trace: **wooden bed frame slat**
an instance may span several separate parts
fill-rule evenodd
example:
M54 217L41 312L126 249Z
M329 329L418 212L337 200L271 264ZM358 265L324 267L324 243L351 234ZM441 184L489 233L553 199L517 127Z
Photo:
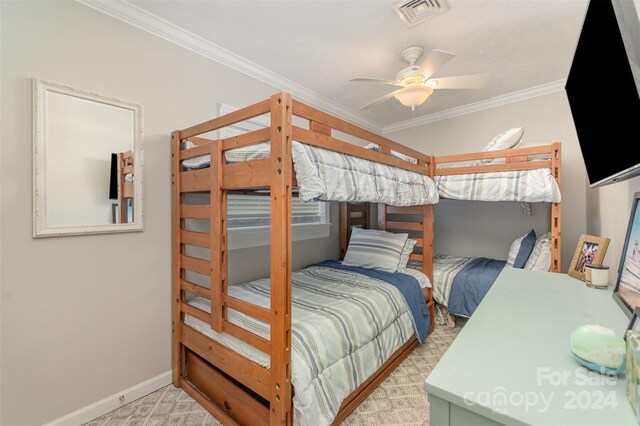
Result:
M533 146L491 151L485 151L469 153L458 154L439 156L435 156L435 162L437 165L445 163L483 160L504 158L529 156L550 154L552 150L552 145L539 145Z
M241 135L235 136L225 139L221 141L223 151L238 148L249 146L267 141L269 141L270 135L270 128L265 128L246 133Z
M209 275L211 271L211 264L209 261L193 257L182 255L180 259L181 267L184 269L190 270L204 275Z
M268 400L270 393L270 371L245 357L240 356L234 351L206 336L185 324L182 324L181 342L188 348L192 350L207 361L252 390L262 397Z
M204 169L191 171L180 172L181 178L181 192L208 192L210 188L210 171L209 167Z
M182 301L181 306L181 311L202 321L208 323L210 322L210 314L207 312L186 303Z
M387 214L410 215L423 215L423 206L407 206L403 207L393 206L387 206L386 210Z
M263 352L269 353L271 345L269 341L245 329L225 320L224 319L222 327L222 331L227 333L237 338Z
M227 190L232 189L255 188L268 187L270 183L270 174L271 160L267 158L239 163L224 165L222 167L223 172L222 185L222 189Z
M210 248L210 233L197 232L182 230L180 232L180 239L183 244L191 245L206 248Z
M345 154L396 167L421 174L428 174L429 172L426 167L410 163L393 156L383 154L325 135L317 133L293 125L293 139L296 141L328 150L339 152Z
M250 303L244 301L231 296L226 295L223 299L224 304L230 308L264 322L266 323L270 323L270 311L260 306Z
M193 148L180 150L180 160L183 160L192 158L206 155L210 155L210 145L208 144L197 146Z
M186 205L182 204L184 205L180 205L180 217L183 218L199 219L203 219L210 220L210 205Z
M422 222L408 222L386 221L386 229L391 230L396 230L417 231L423 231L423 226Z
M194 294L197 296L210 300L210 289L206 287L184 280L181 280L181 289L186 292Z
M269 112L270 100L265 100L252 105L213 119L188 128L181 131L181 136L183 139L209 132L224 127L244 121Z
M436 168L435 175L438 176L455 175L479 173L514 171L528 170L550 168L551 164L551 160L539 160L541 161L517 162L498 164L487 164L472 166L451 167L440 169Z

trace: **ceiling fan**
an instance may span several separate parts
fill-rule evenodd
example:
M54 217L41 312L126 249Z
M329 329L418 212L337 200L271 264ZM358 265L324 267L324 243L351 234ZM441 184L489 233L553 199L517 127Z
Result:
M377 83L402 87L365 105L359 109L366 110L393 97L397 98L403 105L411 107L413 111L416 106L423 104L432 94L434 90L447 89L479 89L486 86L490 78L489 74L481 74L436 78L430 78L441 67L453 59L457 55L441 50L432 50L427 57L420 65L416 65L417 60L423 55L423 48L419 46L410 46L402 51L400 55L405 62L409 63L409 67L402 69L396 76L396 80L358 77L350 81Z

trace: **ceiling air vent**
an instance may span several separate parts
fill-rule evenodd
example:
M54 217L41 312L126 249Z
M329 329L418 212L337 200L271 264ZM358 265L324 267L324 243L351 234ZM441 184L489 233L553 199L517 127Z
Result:
M444 0L404 0L394 6L394 10L396 13L407 27L412 27L422 22L427 19L442 13L449 9L449 4Z

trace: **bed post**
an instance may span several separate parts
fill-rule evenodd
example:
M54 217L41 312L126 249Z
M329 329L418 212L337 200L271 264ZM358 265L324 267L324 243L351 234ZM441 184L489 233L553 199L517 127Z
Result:
M210 178L211 182L210 193L210 259L211 325L212 329L217 332L223 332L223 322L226 318L226 308L224 304L224 298L226 294L227 268L227 258L226 237L227 225L226 221L227 211L227 191L222 189L222 171L223 159L222 144L218 140L210 142Z
M271 186L271 243L270 266L271 288L271 321L270 362L271 368L270 425L292 425L293 419L291 373L291 284L292 262L292 176L293 165L291 152L292 122L292 101L290 93L281 92L271 97L270 102L271 130Z
M551 232L552 254L552 261L551 272L560 272L562 267L561 262L561 208L560 203L551 203ZM556 142L551 145L551 167L552 173L557 183L559 188L561 188L561 146L560 142Z
M434 281L433 272L433 256L434 220L434 204L423 206L422 236L423 240L423 272L429 279L433 286ZM429 333L433 332L435 325L435 306L433 298L433 287L428 290L427 301L430 317L430 328ZM429 156L428 164L419 159L419 164L427 166L429 171L429 177L434 181L435 169L435 156Z
M181 326L182 322L181 305L182 296L181 291L181 283L182 273L180 261L183 249L180 240L180 229L182 229L182 221L180 215L180 206L182 199L180 188L180 132L175 130L172 134L172 243L172 297L171 302L172 324L172 382L175 387L181 387L180 382L182 371L183 358L181 340Z

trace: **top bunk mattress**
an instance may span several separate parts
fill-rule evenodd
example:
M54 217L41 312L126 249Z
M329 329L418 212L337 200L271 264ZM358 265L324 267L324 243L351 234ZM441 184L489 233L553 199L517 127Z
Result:
M561 202L561 196L560 189L549 168L539 168L541 169L495 172L436 176L435 180L439 195L443 198L462 200L485 201L549 202Z
M391 166L293 141L292 146L292 153L300 200L305 201L317 200L324 201L357 202L373 202L396 206L407 206L435 204L440 200L434 181L428 176ZM270 157L270 142L265 142L256 145L225 151L225 158L228 163L236 163ZM210 167L210 156L207 155L184 160L182 164L188 171ZM191 148L196 146L187 141L184 148Z

